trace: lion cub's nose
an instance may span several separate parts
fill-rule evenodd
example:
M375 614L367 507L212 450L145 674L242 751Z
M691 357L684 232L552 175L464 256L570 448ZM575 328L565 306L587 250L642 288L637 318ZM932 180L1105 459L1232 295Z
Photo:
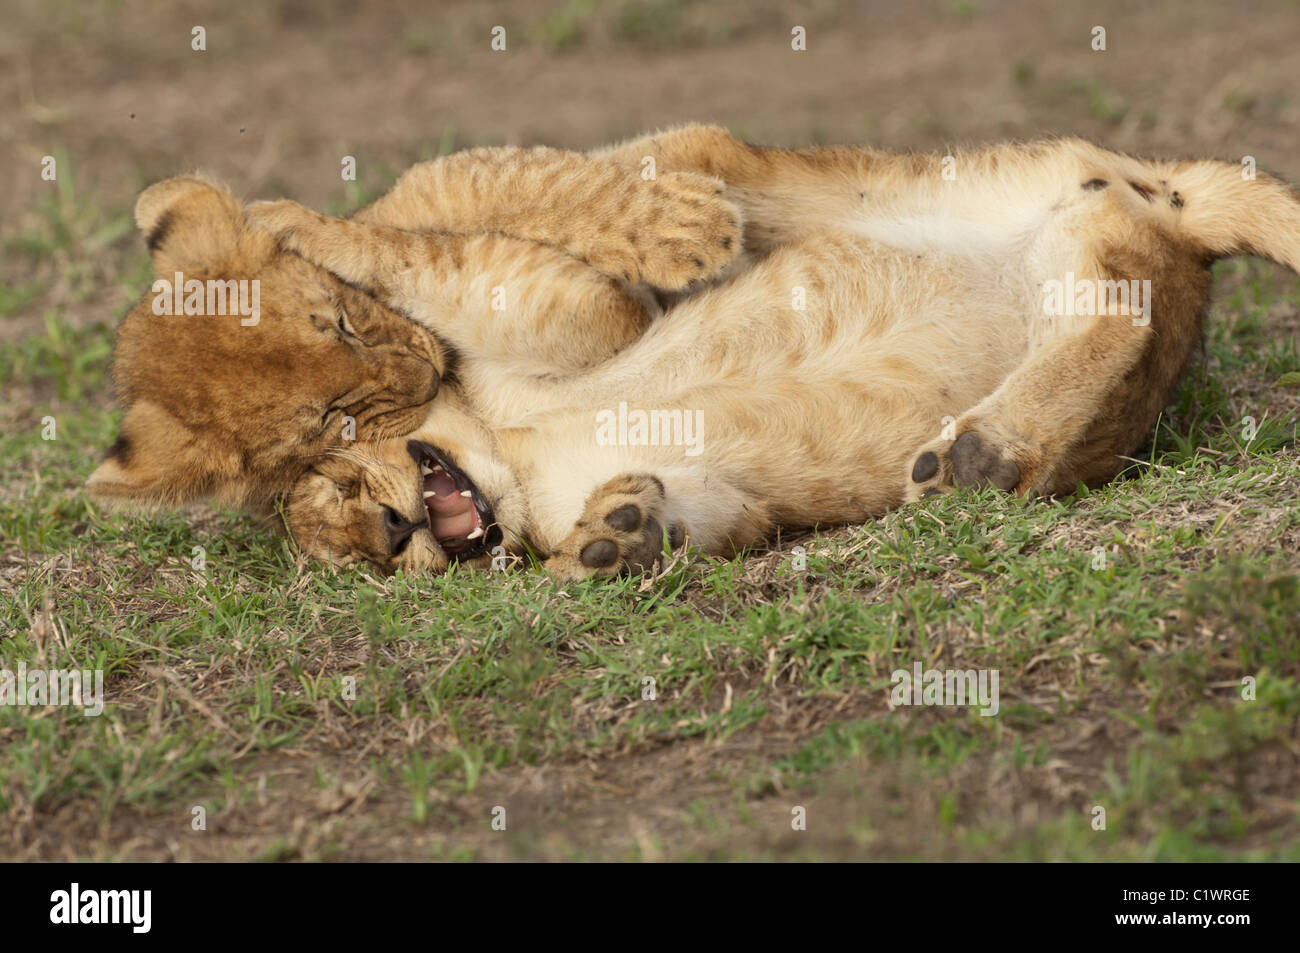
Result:
M385 507L385 525L389 538L389 553L394 555L400 552L415 531L425 525L424 520L407 520L390 507Z

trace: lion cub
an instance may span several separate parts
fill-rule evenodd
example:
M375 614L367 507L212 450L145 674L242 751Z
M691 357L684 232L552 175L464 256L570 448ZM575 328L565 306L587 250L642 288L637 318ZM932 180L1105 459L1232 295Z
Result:
M283 248L259 223L275 221L276 204L243 207L225 186L195 175L170 179L143 191L134 215L153 257L154 287L127 315L118 331L113 370L125 411L118 438L86 486L91 494L109 501L170 506L207 497L261 509L284 494L313 461L334 450L409 432L423 420L445 377L459 366L481 364L500 377L572 373L599 363L641 334L661 309L653 292L679 293L728 269L740 251L740 221L717 181L692 172L667 172L650 181L618 163L556 149L476 149L414 166L384 196L355 215L349 226L373 231L420 265L421 323L352 287L327 268ZM259 303L255 316L224 307L227 289L253 288ZM196 295L182 313L173 313L171 291L192 287L221 290L219 302Z
M689 127L609 150L603 158L631 169L652 155L660 171L700 172L726 181L728 197L740 206L753 265L682 301L611 358L584 370L545 376L490 374L473 361L445 387L416 431L321 460L294 488L289 506L290 529L309 553L344 562L366 561L382 569L444 569L452 559L481 560L496 546L535 548L560 579L646 567L667 543L688 539L708 553L729 554L776 530L860 522L929 493L982 485L1023 494L1063 492L1109 480L1152 428L1201 334L1213 259L1249 251L1300 268L1300 200L1268 175L1245 181L1229 162L1137 160L1074 139L995 147L955 156L953 179L940 158L847 148L792 151L749 147L716 128ZM431 280L418 245L394 231L281 205L260 220L294 251L442 335L445 315L430 295ZM701 422L691 445L663 419Z

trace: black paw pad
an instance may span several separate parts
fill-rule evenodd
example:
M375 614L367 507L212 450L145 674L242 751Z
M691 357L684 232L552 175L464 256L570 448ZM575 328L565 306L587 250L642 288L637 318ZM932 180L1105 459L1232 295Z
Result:
M606 517L606 523L618 532L631 532L639 527L642 521L640 509L635 504L627 504L614 511Z
M581 550L580 559L581 563L590 568L606 568L612 565L618 560L619 554L618 546L612 540L600 540L589 544Z
M985 444L977 431L968 431L957 438L950 451L954 469L954 481L959 487L983 487L991 485L1005 491L1010 491L1019 484L1021 477L1019 468L1014 462L1003 459L997 448Z
M938 472L939 464L937 455L933 452L927 451L919 456L914 465L911 477L913 482L924 482L932 478Z

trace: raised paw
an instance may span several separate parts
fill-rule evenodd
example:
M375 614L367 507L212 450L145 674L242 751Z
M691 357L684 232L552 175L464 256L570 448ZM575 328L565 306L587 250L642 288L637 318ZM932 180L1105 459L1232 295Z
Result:
M999 442L984 436L976 429L962 431L955 439L940 438L925 445L909 460L904 501L910 502L960 487L982 488L992 486L1005 491L1021 491L1025 485L1021 466L1016 461L1016 454Z
M683 291L720 275L740 254L742 243L742 224L740 212L725 196L725 187L719 180L693 173L663 173L653 180L636 179L623 212L610 226L601 247L588 257L593 266L635 284L643 284L666 291Z
M662 556L665 537L663 518L665 497L663 484L656 477L645 475L624 475L613 479L592 493L572 533L557 546L543 566L561 583L594 575L612 575L622 572L638 573L652 568ZM668 528L667 538L672 548L684 542L685 529L677 523Z
M251 228L267 232L276 237L282 247L293 251L296 243L296 238L302 231L327 221L326 217L291 200L259 201L249 203L244 209L246 220Z

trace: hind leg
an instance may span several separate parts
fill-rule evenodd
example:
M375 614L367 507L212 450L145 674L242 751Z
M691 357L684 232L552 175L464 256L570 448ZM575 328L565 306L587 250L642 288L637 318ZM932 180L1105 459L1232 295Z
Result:
M958 418L952 430L917 449L907 464L905 498L909 501L954 487L993 487L1022 494L1069 492L1080 482L1099 484L1120 469L1119 454L1130 453L1151 429L1199 338L1201 317L1209 292L1208 270L1198 252L1175 243L1160 227L1133 214L1127 193L1103 200L1094 214L1084 217L1079 226L1084 236L1097 236L1099 241L1080 240L1081 250L1091 244L1099 250L1074 258L1070 272L1080 276L1095 275L1094 298L1101 313L1078 316L1030 315L1033 345L1024 360L993 393ZM1127 313L1112 313L1105 297L1136 286L1147 299L1140 309L1130 300Z

